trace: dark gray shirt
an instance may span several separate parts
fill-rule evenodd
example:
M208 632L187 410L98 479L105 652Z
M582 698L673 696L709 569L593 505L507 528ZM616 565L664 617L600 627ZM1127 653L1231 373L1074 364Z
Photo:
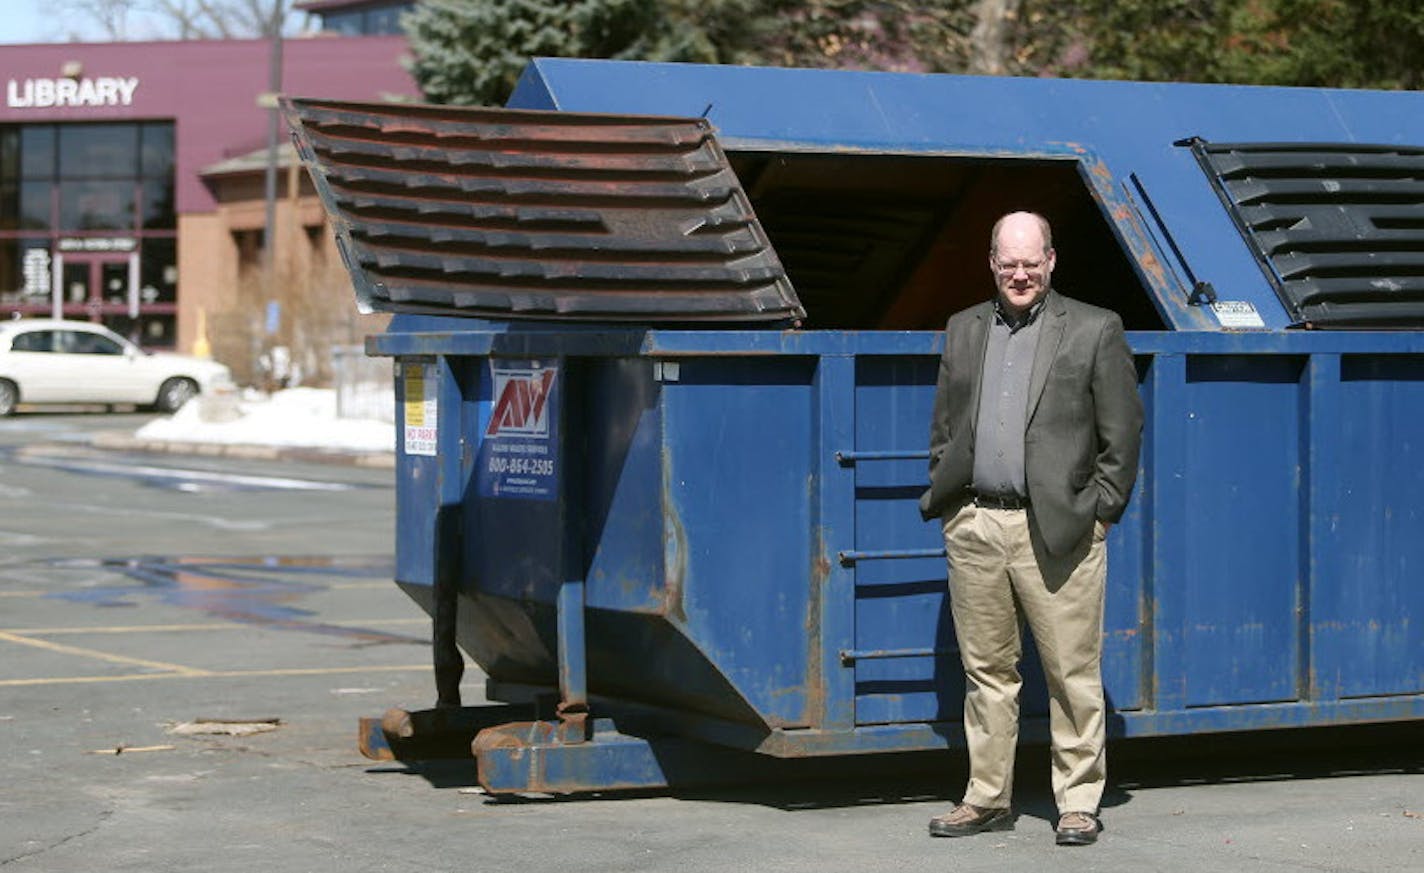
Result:
M1021 319L1015 320L996 303L993 322L990 326L981 377L979 408L976 421L973 473L973 488L978 493L987 494L1027 496L1024 451L1029 385L1034 362L1043 302L1040 298Z

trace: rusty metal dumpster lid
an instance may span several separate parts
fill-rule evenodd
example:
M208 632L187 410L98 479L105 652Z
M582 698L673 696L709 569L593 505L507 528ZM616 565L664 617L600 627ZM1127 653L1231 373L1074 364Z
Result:
M1346 143L1215 143L1196 138L1186 141L1214 183L1218 193L1294 323L1336 327L1424 327L1424 147Z
M331 221L363 311L419 312L506 319L636 322L797 322L806 314L706 119L285 99L281 105Z

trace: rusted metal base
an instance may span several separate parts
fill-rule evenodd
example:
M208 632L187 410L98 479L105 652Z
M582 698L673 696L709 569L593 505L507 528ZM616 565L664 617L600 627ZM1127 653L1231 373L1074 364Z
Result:
M358 743L362 755L376 761L410 761L472 758L471 744L477 734L489 727L532 718L534 714L533 706L499 704L486 706L438 708L411 712L399 709L388 710L381 718L360 718Z
M478 782L489 794L568 794L722 784L755 780L758 772L768 764L767 757L678 737L639 737L621 733L610 719L535 719L534 705L494 705L409 711L393 708L379 718L360 718L360 751L371 760L411 762L475 758Z
M567 723L543 721L511 723L482 730L473 742L480 784L489 794L534 793L565 794L714 785L752 781L766 762L765 757L680 738L668 737L643 738L620 733L608 719L594 719L588 739L569 735L573 728Z

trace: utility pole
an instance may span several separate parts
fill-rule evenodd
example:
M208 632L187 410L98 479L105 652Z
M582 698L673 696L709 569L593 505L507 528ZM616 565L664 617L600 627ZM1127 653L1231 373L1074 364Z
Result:
M284 19L284 0L274 0L268 29L271 43L269 58L269 80L268 91L259 102L267 106L268 116L267 141L267 155L265 177L265 220L263 240L263 267L268 285L272 282L275 265L276 230L275 225L276 193L279 133L279 111L276 100L282 86L282 27Z
M262 343L266 355L275 356L274 345L277 341L282 317L276 284L276 190L279 132L279 110L277 99L282 87L282 30L285 0L273 0L271 15L268 26L270 43L268 92L264 94L259 102L267 107L268 116L266 165L265 172L265 217L262 256L262 285L265 307Z

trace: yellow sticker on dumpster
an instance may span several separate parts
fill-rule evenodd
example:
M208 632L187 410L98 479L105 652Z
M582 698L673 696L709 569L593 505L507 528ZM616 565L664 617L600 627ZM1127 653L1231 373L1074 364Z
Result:
M405 363L402 369L404 405L404 452L408 455L435 456L438 424L437 379L432 365Z

